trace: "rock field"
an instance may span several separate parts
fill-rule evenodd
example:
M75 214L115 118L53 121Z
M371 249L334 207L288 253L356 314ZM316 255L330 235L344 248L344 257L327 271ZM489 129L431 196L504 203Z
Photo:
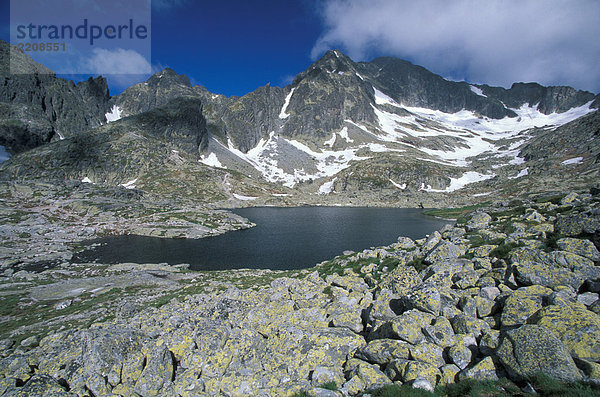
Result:
M318 396L360 395L388 384L407 384L427 390L466 379L508 379L524 388L530 378L540 372L562 381L600 382L600 254L598 250L600 227L600 198L586 193L571 193L562 197L543 197L487 205L460 216L456 223L417 241L402 237L390 246L341 255L307 270L284 272L264 271L190 272L183 266L128 264L66 264L40 272L11 272L5 262L0 284L0 297L3 309L0 325L0 396L278 396L302 393Z

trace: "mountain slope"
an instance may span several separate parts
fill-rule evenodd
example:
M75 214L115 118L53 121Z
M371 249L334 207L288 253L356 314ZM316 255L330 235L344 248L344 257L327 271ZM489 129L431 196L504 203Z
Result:
M56 78L54 73L42 65L38 64L20 50L0 40L0 146L6 147L10 153L15 154L47 143L54 140L72 136L89 129L98 127L106 121L104 116L108 109L109 93L106 81L103 77L97 77L77 84L60 78ZM18 73L11 73L9 64L12 56L13 67Z
M115 158L100 170L64 161L72 150L41 149L21 158L14 158L0 169L14 176L58 174L45 169L65 169L66 176L119 184L136 179L136 184L159 194L168 191L156 178L164 174L149 170L167 169L175 175L184 168L179 186L202 183L214 187L212 195L191 193L205 200L234 202L251 200L255 204L321 204L390 205L413 206L421 203L432 206L461 204L486 199L489 194L505 197L527 193L530 188L584 188L593 183L598 174L598 161L587 161L598 155L593 129L599 124L597 113L598 95L568 87L543 87L534 83L516 83L509 89L449 81L409 62L392 58L356 63L338 51L329 51L285 87L264 86L242 97L230 97L214 94L200 86L191 86L188 78L168 68L110 100L111 109L105 116L111 124L86 132L78 141L89 139ZM571 155L587 159L580 163L565 157ZM183 161L168 162L176 151ZM206 178L189 178L195 171ZM576 179L567 173L571 170L579 172ZM125 134L124 128L133 131L135 136ZM95 150L79 145L79 151ZM35 162L40 170L29 168Z

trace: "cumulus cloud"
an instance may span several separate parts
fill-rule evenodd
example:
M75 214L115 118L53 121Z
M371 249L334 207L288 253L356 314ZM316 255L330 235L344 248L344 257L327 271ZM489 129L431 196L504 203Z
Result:
M150 74L157 71L144 56L134 50L118 48L116 49L107 49L95 48L92 52L91 57L87 58L83 63L82 69L88 70L90 74L99 75L103 75L108 78L111 83L119 88L126 88L133 84L146 80Z
M568 85L598 93L600 89L600 1L596 0L358 0L323 0L321 13L325 30L312 49L313 58L320 56L326 49L340 48L355 60L367 60L374 56L390 55L408 59L448 78L463 79L471 82L507 86L517 81L535 81L545 85Z
M152 67L149 61L142 55L135 50L118 48L114 49L107 49L95 48L92 52L92 56L85 61L87 67L95 74L146 74L151 72Z

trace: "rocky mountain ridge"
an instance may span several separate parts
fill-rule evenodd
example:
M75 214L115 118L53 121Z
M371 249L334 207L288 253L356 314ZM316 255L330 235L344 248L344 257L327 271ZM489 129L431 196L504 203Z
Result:
M569 140L561 138L563 128L595 113L600 101L591 93L564 87L543 87L534 83L516 83L509 89L449 81L411 63L393 58L379 58L369 62L354 62L337 50L328 52L283 88L267 85L242 97L228 97L211 93L203 87L191 85L187 77L167 68L109 100L102 89L102 77L75 86L89 98L103 97L90 108L105 111L100 124L110 123L81 134L73 127L73 142L26 153L0 165L1 172L10 177L33 178L43 177L61 179L66 175L102 183L125 184L134 179L138 188L160 195L159 183L145 183L158 175L147 171L163 167L164 161L185 146L186 158L168 166L183 173L205 166L214 170L203 174L221 175L208 183L221 187L219 206L326 204L408 206L457 205L482 200L493 191L501 197L527 193L527 186L545 187L551 178L552 185L572 189L587 188L598 177L599 165L595 135L569 133ZM134 139L122 140L107 132L135 124L143 131L147 114L172 108L170 124L160 136L153 134L152 147L159 147L161 138L174 147L160 158L150 155L158 163L145 167L129 159L148 152L147 141ZM76 170L70 170L72 154L98 150L89 143L100 138L109 143L101 145L107 156L121 161L80 162ZM196 120L199 140L189 141L190 116L184 106L178 115L177 105L196 100L203 109ZM539 142L542 135L549 145L529 145L529 155L520 153L528 141ZM24 69L42 67L24 58ZM37 93L25 107L36 108ZM597 123L597 117L590 116L584 124ZM578 178L569 177L570 170L576 170ZM19 106L16 99L9 107L14 110ZM32 162L40 152L47 156ZM179 148L175 134L183 137ZM533 146L543 154L531 154ZM50 77L55 85L62 80ZM554 153L547 153L549 147L556 148ZM54 124L66 118L61 116Z
M109 92L106 79L102 77L91 78L78 84L56 77L54 73L43 66L36 63L22 51L0 40L0 145L8 149L9 153L16 154L53 141L70 137L105 124L105 114L108 110ZM11 73L11 61L13 69L20 70L19 74Z

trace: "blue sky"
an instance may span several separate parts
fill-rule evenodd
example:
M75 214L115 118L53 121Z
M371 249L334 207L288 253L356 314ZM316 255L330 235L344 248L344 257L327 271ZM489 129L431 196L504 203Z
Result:
M514 81L535 81L545 85L569 85L596 93L600 92L600 25L600 0L274 0L153 0L152 15L152 56L150 62L154 72L169 67L188 76L193 84L202 84L212 92L228 95L243 95L268 83L279 86L289 84L294 76L305 69L328 49L338 48L355 60L370 60L378 56L394 56L408 60L450 79L510 87ZM129 84L145 80L148 76L121 76L107 75L112 94L116 94ZM0 0L1 38L9 41L9 0ZM82 79L88 76L65 76ZM74 0L88 3L94 0Z

